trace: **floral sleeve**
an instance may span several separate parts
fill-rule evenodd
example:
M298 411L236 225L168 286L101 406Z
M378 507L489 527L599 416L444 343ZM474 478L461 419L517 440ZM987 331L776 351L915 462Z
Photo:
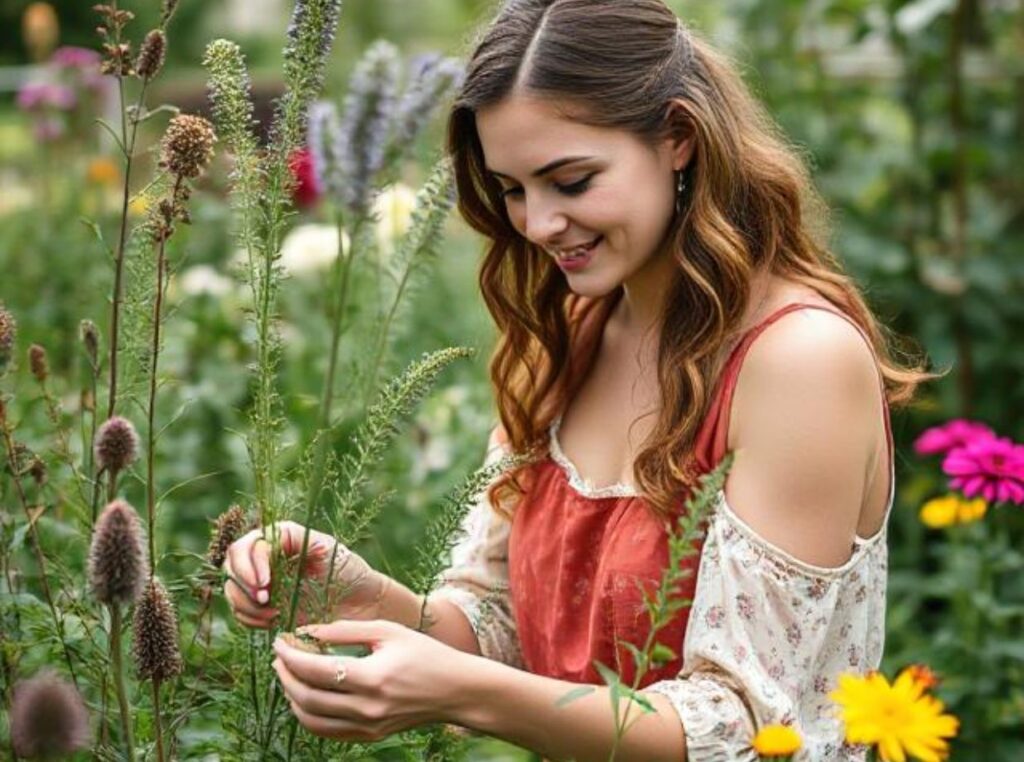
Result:
M452 551L451 565L442 573L439 587L431 595L449 600L462 610L476 634L483 656L521 669L523 665L508 588L508 540L511 524L493 510L485 490L465 518L462 527L464 534ZM495 429L490 438L484 464L489 465L500 460L507 450L498 442Z
M863 760L865 749L845 744L841 723L827 693L836 687L839 674L845 671L861 673L878 667L882 652L886 573L885 529L867 541L858 538L849 561L839 568L810 566L763 539L730 509L721 492L717 509L709 525L698 574L698 582L683 647L683 667L675 679L658 681L643 690L667 696L683 722L689 762L755 762L759 758L750 745L756 731L768 724L792 725L804 742L795 760Z

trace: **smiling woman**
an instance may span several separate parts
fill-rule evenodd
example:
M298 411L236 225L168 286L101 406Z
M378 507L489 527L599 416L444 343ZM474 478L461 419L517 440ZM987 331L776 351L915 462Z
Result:
M458 723L511 741L555 760L757 760L752 743L759 728L782 724L800 733L802 760L864 759L866 748L847 745L829 694L842 672L875 670L881 660L886 588L886 525L895 490L889 406L908 402L928 372L894 362L882 329L826 244L825 212L802 163L726 59L683 25L661 0L507 0L476 46L449 119L447 139L462 215L486 240L479 285L500 334L489 368L500 421L490 435L487 463L507 453L537 455L496 478L469 515L441 587L427 602L375 571L358 617L416 626L424 611L427 637L380 621L331 624L334 642L368 642L374 653L357 664L298 653L279 643L277 669L297 715L308 729L345 738L378 737L427 721ZM668 531L699 481L731 451L735 458L678 593L686 601L657 635L661 659L643 670L631 659L652 634L642 592L657 586L669 561ZM656 712L637 715L624 736L598 664L613 670ZM243 564L249 550L235 548L242 579L270 580L266 558ZM258 605L248 602L250 621L262 621Z

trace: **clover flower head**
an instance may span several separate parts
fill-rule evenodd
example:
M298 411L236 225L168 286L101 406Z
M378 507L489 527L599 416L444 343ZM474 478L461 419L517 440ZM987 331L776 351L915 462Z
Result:
M91 590L98 601L108 605L128 604L137 600L142 592L148 573L148 566L139 519L135 510L126 501L116 500L107 505L97 520L93 533L88 560L88 576Z
M135 609L133 619L133 655L138 675L143 680L152 680L157 683L165 681L179 674L184 669L178 641L178 624L176 612L164 585L155 577L148 581Z
M139 439L135 428L131 422L120 416L114 416L103 423L97 432L94 449L95 460L101 469L114 473L119 473L134 462L138 458Z

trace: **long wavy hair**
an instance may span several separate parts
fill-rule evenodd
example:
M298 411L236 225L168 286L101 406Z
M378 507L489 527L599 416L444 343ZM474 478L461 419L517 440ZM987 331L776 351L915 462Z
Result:
M665 238L677 265L661 317L657 369L662 404L657 422L634 463L634 480L657 516L670 517L696 481L693 446L728 349L737 336L751 295L751 279L761 268L812 288L862 326L877 353L889 405L906 405L920 382L932 376L922 366L894 360L896 340L876 321L856 286L828 248L827 208L813 188L803 159L748 90L730 60L687 29L660 0L508 0L475 46L447 124L447 148L453 165L460 215L489 241L479 274L480 289L500 334L489 367L503 438L513 452L540 456L547 451L547 429L578 388L594 360L605 321L624 291L620 288L598 299L574 294L548 254L513 229L497 182L487 171L474 115L517 91L553 99L587 125L627 130L650 146L672 135L693 134L696 148L686 170L688 190ZM502 474L488 490L493 506L507 518L529 486L530 463Z

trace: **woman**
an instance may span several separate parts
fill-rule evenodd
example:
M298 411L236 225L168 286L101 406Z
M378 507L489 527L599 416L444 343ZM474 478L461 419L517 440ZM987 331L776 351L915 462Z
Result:
M656 712L643 714L616 749L618 760L756 760L749 743L758 728L774 722L794 725L803 739L806 760L863 759L864 749L847 746L828 695L841 671L864 673L880 662L884 630L887 519L895 489L888 404L908 402L925 372L892 361L880 327L811 226L825 217L801 165L724 57L683 27L660 0L524 0L506 3L475 49L449 121L448 143L464 218L489 240L479 282L500 334L490 369L501 422L491 435L488 462L507 452L541 452L549 456L500 476L471 513L441 588L428 598L426 635L416 632L422 601L341 546L338 583L353 591L335 610L340 621L314 628L317 638L371 644L373 655L357 661L310 655L279 642L276 668L299 721L315 733L346 739L377 738L429 720L455 723L512 741L552 759L606 760L615 742L615 716L594 662L614 667L628 684L636 675L625 641L642 646L649 630L640 588L656 585L667 561L666 528L695 482L730 450L736 457L682 594L694 600L659 636L679 657L645 675L639 685ZM248 592L229 582L226 591L240 621L255 627L269 624L267 546L256 531L232 546L227 566ZM323 574L335 540L314 532L315 572ZM297 553L302 527L282 525L285 552ZM564 705L557 702L581 683L597 684L596 690Z

